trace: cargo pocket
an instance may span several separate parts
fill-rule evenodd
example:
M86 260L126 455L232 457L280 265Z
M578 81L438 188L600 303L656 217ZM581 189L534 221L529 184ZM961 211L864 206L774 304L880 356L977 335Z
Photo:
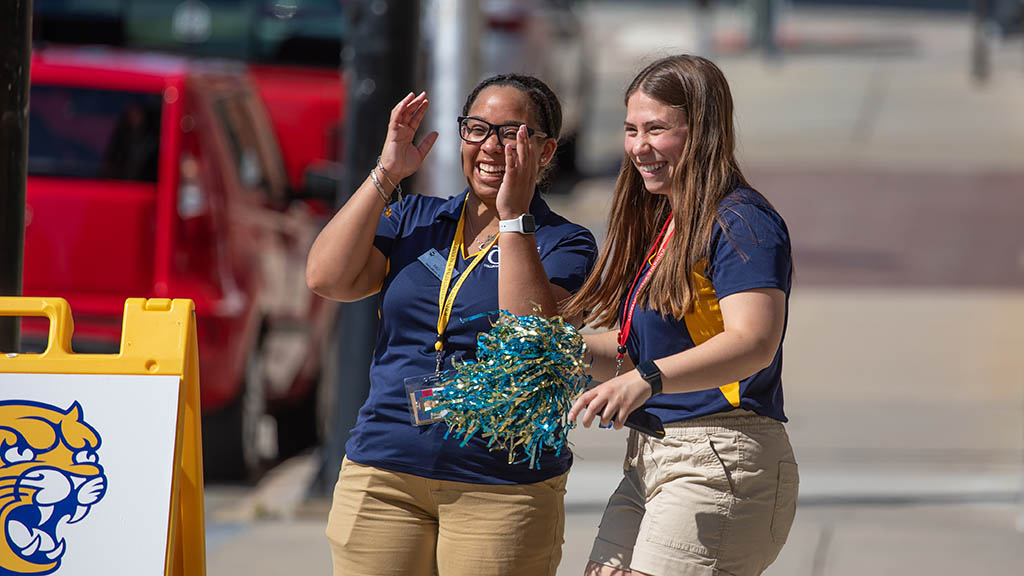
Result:
M723 441L718 435L713 442L711 435L700 433L684 439L668 438L662 441L666 449L655 453L658 475L656 495L646 504L650 525L644 537L651 542L686 551L706 559L714 560L719 557L730 518L733 495L726 461L732 458L722 458L736 443Z
M799 483L798 465L794 462L779 461L778 480L771 526L771 533L773 542L780 545L785 543L794 520L795 515Z
M714 471L714 477L719 483L719 488L723 492L723 496L734 497L736 493L736 487L734 483L734 476L740 464L740 458L739 435L734 432L706 433L706 451L708 458L709 469Z

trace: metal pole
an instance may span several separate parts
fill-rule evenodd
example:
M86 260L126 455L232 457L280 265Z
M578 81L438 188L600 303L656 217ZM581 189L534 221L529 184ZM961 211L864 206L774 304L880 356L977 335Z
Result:
M764 59L772 59L779 55L775 32L776 24L775 4L774 0L752 0L752 4L754 20L752 45L761 49Z
M989 37L988 39L990 11L989 0L974 0L974 19L971 58L971 74L976 83L981 84L986 82L990 75Z
M343 51L343 67L348 89L344 154L344 170L337 202L339 207L356 189L373 167L384 141L392 107L409 92L416 89L420 9L418 0L359 0L348 4L346 16L351 33ZM369 392L369 366L372 358L377 328L377 296L341 306L335 328L333 352L337 358L333 415L324 446L320 472L311 490L323 495L329 494L336 481L351 428L355 425L358 413Z
M432 149L429 162L424 166L422 180L430 183L423 192L432 196L447 197L459 193L467 186L461 166L460 143L454 118L459 117L465 97L480 79L481 57L480 52L481 14L478 0L429 0L424 16L425 24L423 28L428 57L428 92L431 103L431 110L426 119L423 134L436 129L440 137Z
M7 0L0 3L0 296L21 296L25 214L25 192L27 169L27 149L32 0ZM19 318L0 318L0 351L20 352Z
M713 56L714 46L714 24L712 6L712 0L696 0L694 24L695 28L695 53L702 56L709 57Z

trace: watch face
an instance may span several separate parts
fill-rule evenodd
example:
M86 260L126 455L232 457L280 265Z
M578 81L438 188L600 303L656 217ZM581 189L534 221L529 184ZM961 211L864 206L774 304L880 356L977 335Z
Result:
M527 234L531 234L535 232L535 220L533 216L529 214L521 214L518 218L509 220L503 220L499 222L499 231L506 232L514 232Z

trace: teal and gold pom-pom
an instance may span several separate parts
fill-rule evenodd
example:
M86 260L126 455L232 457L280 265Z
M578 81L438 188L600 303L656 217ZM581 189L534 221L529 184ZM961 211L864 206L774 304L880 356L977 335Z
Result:
M445 376L442 389L435 393L436 410L443 414L450 433L461 439L463 447L475 433L488 440L488 448L507 450L509 464L527 462L530 468L539 467L540 451L549 450L558 454L567 447L567 434L572 425L566 417L574 399L590 381L584 359L586 348L582 334L560 317L547 318L537 315L520 316L500 310L498 319L489 332L479 334L477 341L477 360L458 363Z

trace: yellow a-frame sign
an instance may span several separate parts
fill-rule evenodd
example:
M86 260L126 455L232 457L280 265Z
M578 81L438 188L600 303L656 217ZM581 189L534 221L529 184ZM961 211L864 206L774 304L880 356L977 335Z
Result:
M125 305L120 352L116 354L73 354L71 347L73 323L69 304L62 298L0 297L0 316L46 316L50 322L48 346L41 354L0 354L0 521L5 537L0 539L0 574L47 574L85 576L113 574L195 576L205 574L205 540L197 342L193 302L180 299L128 299Z

